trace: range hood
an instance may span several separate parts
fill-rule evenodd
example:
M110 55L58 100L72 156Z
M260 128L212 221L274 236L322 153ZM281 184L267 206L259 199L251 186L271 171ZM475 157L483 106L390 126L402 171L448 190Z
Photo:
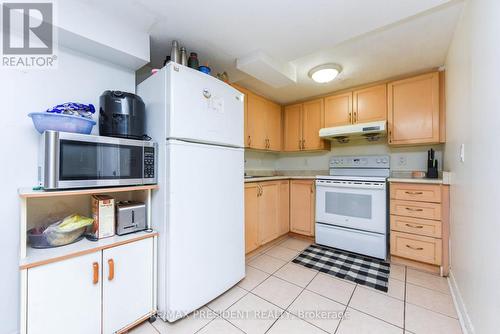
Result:
M342 143L347 143L351 141L365 140L371 142L377 141L386 136L387 130L386 121L378 121L376 122L360 123L356 124L326 128L320 129L319 134L321 138L332 140Z

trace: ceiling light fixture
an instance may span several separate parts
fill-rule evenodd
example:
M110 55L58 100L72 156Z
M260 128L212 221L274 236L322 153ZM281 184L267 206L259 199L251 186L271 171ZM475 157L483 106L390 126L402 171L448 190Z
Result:
M308 74L315 82L320 83L327 83L335 79L341 71L342 69L340 65L334 64L326 64L318 66L310 70Z

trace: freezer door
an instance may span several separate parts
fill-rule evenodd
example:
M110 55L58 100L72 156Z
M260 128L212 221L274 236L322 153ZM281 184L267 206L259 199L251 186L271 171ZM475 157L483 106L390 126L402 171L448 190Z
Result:
M178 64L170 64L165 68L168 72L166 76L169 81L166 86L169 91L170 101L166 101L169 109L167 124L167 137L219 144L232 146L243 147L244 125L243 121L244 111L244 95L224 82L203 73Z
M245 276L244 236L244 151L240 149L182 142L169 140L167 144L166 215L166 232L160 235L160 241L167 252L162 264L166 266L165 277L160 277L159 284L166 282L165 296L166 304L166 320L173 321L199 308L223 293L241 280Z

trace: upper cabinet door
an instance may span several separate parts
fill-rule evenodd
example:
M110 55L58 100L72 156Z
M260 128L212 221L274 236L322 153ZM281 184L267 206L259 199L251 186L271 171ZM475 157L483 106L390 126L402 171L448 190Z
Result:
M142 240L107 249L103 250L103 300L102 305L103 317L103 334L108 334L115 333L132 322L136 321L152 312L154 308L153 301L153 252L154 242L153 238L147 238ZM126 303L127 307L123 307Z
M435 72L393 82L388 84L388 111L389 133L389 144L397 145L410 144L431 144L440 142L440 105L439 72Z
M375 86L359 90L353 92L353 123L360 123L378 121L385 121L387 118L387 85L385 84Z
M247 114L248 122L247 143L246 143L248 147L258 149L266 149L266 129L265 125L266 115L266 111L268 107L267 101L251 92L247 94Z
M248 99L249 91L246 89L242 87L235 84L231 84L234 88L238 90L242 93L244 94L244 147L249 147L250 140L248 132Z
M284 151L300 151L302 142L302 104L296 104L284 107Z
M340 94L329 96L324 99L324 111L325 115L324 120L324 127L331 127L351 124L353 119L352 112L353 111L352 104L352 91L347 93Z
M267 100L266 119L266 125L267 149L274 151L280 151L282 146L282 136L281 131L282 127L281 125L282 121L281 112L281 106L277 104Z
M303 135L302 150L313 150L324 149L326 144L319 136L319 130L324 127L324 103L323 99L319 99L311 101L303 103L303 119Z
M28 269L27 328L27 334L58 334L73 333L78 334L101 333L101 252L96 252L60 261Z

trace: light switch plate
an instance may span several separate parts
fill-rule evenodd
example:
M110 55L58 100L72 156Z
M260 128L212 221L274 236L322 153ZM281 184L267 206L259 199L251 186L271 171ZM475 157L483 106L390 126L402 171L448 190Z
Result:
M462 144L460 146L460 160L462 163L465 162L465 146L466 145Z

